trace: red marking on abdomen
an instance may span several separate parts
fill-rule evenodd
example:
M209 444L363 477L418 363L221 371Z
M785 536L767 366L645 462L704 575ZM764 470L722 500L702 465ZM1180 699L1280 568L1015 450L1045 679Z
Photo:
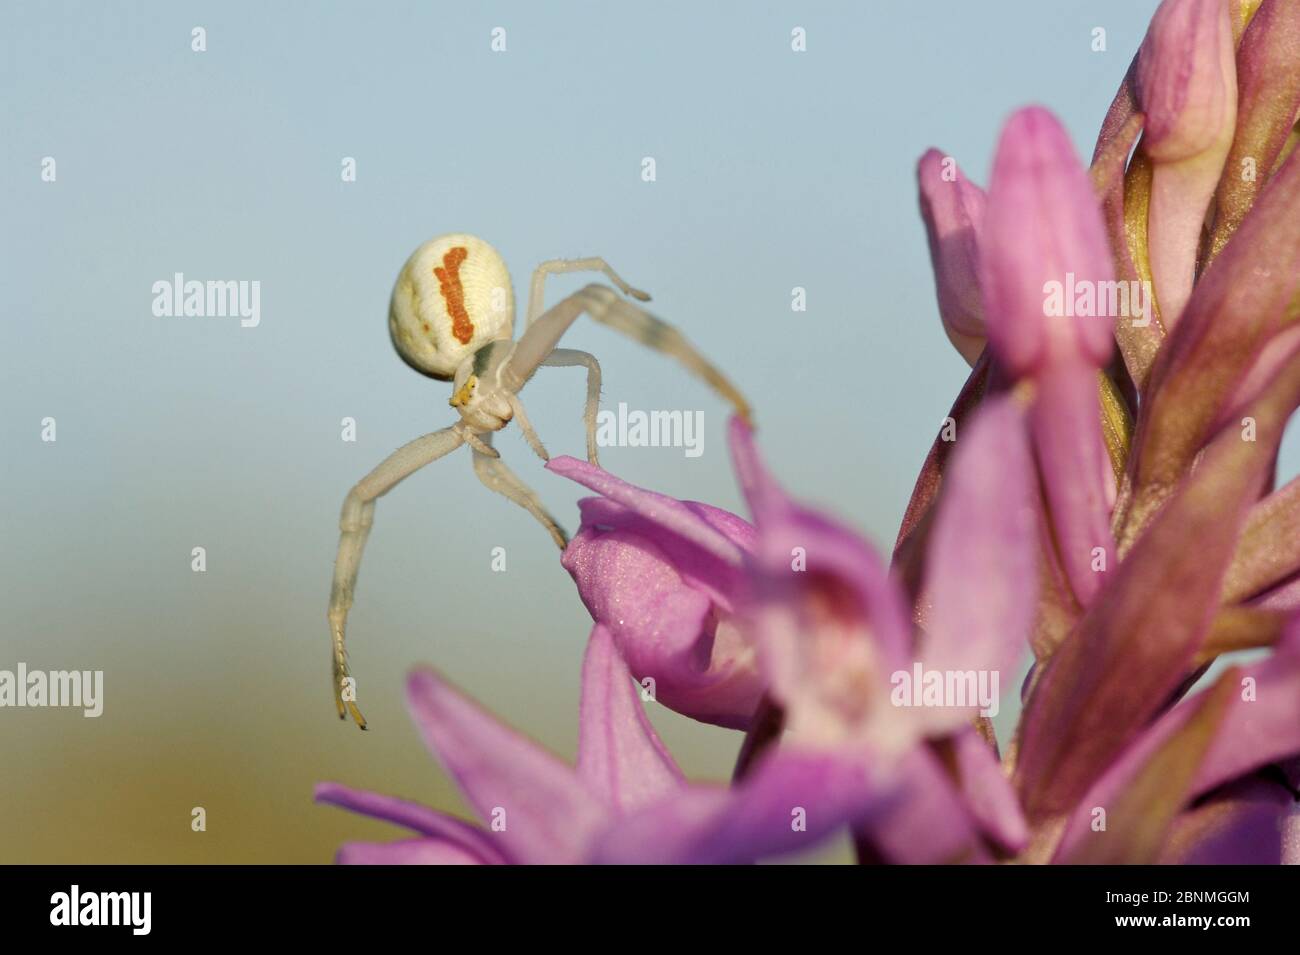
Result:
M441 293L445 301L447 310L452 319L452 334L463 344L468 344L474 334L474 327L465 308L464 293L458 270L467 257L467 249L463 247L454 247L443 256L443 267L434 267L434 273L439 281Z

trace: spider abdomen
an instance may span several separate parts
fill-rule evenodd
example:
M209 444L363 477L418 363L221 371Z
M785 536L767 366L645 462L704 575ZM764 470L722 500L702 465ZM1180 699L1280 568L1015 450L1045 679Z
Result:
M390 305L389 322L391 338L401 357L418 371L443 380L452 378L458 365L489 341L513 337L514 298L509 273L500 255L486 242L468 234L448 234L423 243L408 259L396 280Z

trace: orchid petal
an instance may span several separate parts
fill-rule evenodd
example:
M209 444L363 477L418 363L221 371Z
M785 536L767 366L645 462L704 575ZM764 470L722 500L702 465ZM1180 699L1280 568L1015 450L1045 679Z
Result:
M802 507L787 498L768 473L759 456L750 427L737 417L731 418L729 435L733 460L745 494L760 524L760 547L755 557L763 571L778 581L796 588L814 571L839 578L861 598L863 606L869 609L876 635L890 658L900 659L910 641L908 615L896 583L890 579L877 552L867 541L835 520ZM796 549L806 557L807 565L796 571L791 565Z
M1040 527L1039 557L1036 574L1039 603L1035 623L1030 636L1031 647L1037 662L1045 662L1075 629L1084 612L1061 568L1051 527Z
M793 507L784 519L762 527L758 559L757 601L753 614L759 637L763 671L771 696L784 708L787 731L794 738L825 743L852 740L869 727L906 731L909 741L918 730L917 726L875 718L889 708L889 674L902 669L910 657L910 634L903 597L869 544L855 534L822 516Z
M1029 839L1028 827L1013 787L993 749L972 726L953 736L952 741L957 775L968 810L983 832L1009 854L1017 853Z
M1289 814L1283 821L1281 863L1288 865L1300 865L1300 802L1293 804Z
M1224 406L1224 410L1216 420L1212 430L1234 422L1240 423L1246 408L1257 398L1300 351L1300 324L1293 323L1285 330L1279 332L1266 342L1235 389L1232 396Z
M911 628L903 595L869 542L839 523L790 501L767 473L755 447L749 427L733 418L730 437L735 467L758 524L759 539L754 558L755 585L752 615L760 639L762 668L773 699L784 709L786 728L791 737L823 744L857 740L872 727L901 733L890 745L909 746L919 730L913 721L876 720L872 717L889 708L889 674L903 668L911 656Z
M1278 642L1286 620L1286 614L1246 605L1220 607L1213 624L1194 661L1196 666L1206 665L1222 654L1268 647Z
M1192 797L1194 780L1200 764L1213 742L1233 690L1231 670L1210 689L1187 703L1175 732L1152 734L1137 744L1089 789L1067 822L1055 861L1077 864L1155 863L1180 810ZM1098 809L1104 813L1105 826L1094 826Z
M949 421L958 434L962 433L971 416L984 399L989 384L991 364L989 353L985 350L975 365L953 404L923 464L912 491L895 543L891 564L910 590L918 590L933 504L939 495L944 473L956 442L950 439L948 431Z
M1003 397L985 403L959 442L928 547L927 583L922 602L925 632L917 652L926 669L950 672L985 671L1000 673L1009 684L1027 651L1029 629L1035 614L1038 546L1033 467L1023 414L1011 398ZM942 711L962 723L975 714L948 707Z
M1133 147L1145 123L1145 118L1138 110L1135 91L1138 56L1135 56L1104 119L1093 154L1090 173L1101 203L1117 278L1124 282L1146 281L1151 288L1147 235L1151 167L1141 153L1133 154ZM1114 327L1115 337L1130 377L1139 392L1144 389L1164 332L1155 304L1148 300L1147 313L1141 320L1116 320Z
M1267 591L1251 602L1251 606L1257 609L1280 613L1288 613L1300 611L1300 572L1289 580Z
M1151 288L1147 225L1150 193L1151 165L1139 154L1125 167L1144 120L1142 114L1129 112L1123 124L1114 129L1108 128L1113 119L1109 113L1095 152L1091 172L1101 202L1117 277L1125 283L1145 282ZM1145 315L1120 317L1114 324L1115 337L1130 376L1139 391L1143 390L1164 334L1155 303L1148 296Z
M1143 521L1187 472L1261 351L1274 336L1288 328L1289 312L1300 292L1300 230L1293 226L1300 218L1300 161L1294 153L1274 177L1223 251L1205 270L1181 320L1159 353L1148 387L1150 396L1140 409L1133 458L1134 509ZM1276 373L1283 376L1293 363L1286 364Z
M751 426L738 416L732 416L728 423L728 442L734 470L743 495L757 524L782 519L794 505L769 472L758 451Z
M1281 825L1285 820L1293 802L1292 794L1278 783L1256 777L1241 780L1217 792L1206 801L1180 816L1158 861L1162 864L1198 865L1215 864L1251 865L1276 865L1282 861Z
M1140 774L1155 765L1159 753L1179 755L1177 762L1149 772L1146 801L1130 801L1128 825L1137 825L1150 835L1150 800L1159 799L1167 809L1171 800L1180 805L1276 760L1300 755L1300 618L1296 618L1272 655L1262 662L1226 671L1210 690L1179 703L1144 731L1118 760L1101 775L1077 806L1063 837L1057 857L1075 860L1075 848L1090 835L1092 807L1113 807ZM1174 768L1193 770L1185 786Z
M457 818L416 803L377 793L351 788L338 783L326 782L317 785L314 792L314 801L341 807L357 813L405 827L428 837L433 841L454 846L469 854L489 862L503 862L504 858L489 836L481 829Z
M721 560L733 565L739 565L744 557L741 548L684 502L624 482L598 467L567 456L552 458L546 465L547 469L582 485L641 514L649 520L671 531Z
M1061 563L1077 600L1086 607L1104 582L1106 562L1114 558L1115 548L1110 523L1111 504L1108 489L1113 483L1098 407L1097 372L1085 366L1073 363L1048 368L1038 377L1038 390L1030 415L1030 424Z
M1241 679L1227 707L1212 745L1197 773L1194 793L1199 794L1266 764L1286 758L1300 756L1300 650L1295 645L1300 634L1299 616L1290 625L1291 643L1284 637L1272 654L1262 662L1241 668Z
M582 527L561 556L594 620L608 627L636 679L653 679L658 701L691 718L743 730L754 712L763 690L752 643L731 619L747 583L740 562L753 547L756 536L753 527L734 514L707 505L680 501L631 485L594 466L565 456L550 461L548 468L607 496L581 501Z
M744 570L723 560L623 504L604 498L585 498L579 501L583 539L590 540L607 531L621 531L625 537L641 537L651 544L691 588L707 594L712 602L727 612L735 612L745 584ZM747 553L751 550L756 536L751 525L726 511L695 502L682 501L687 511L723 535ZM566 552L561 561L577 557Z
M416 670L407 680L408 701L414 720L431 750L440 758L480 817L503 825L492 834L511 859L524 864L577 862L582 859L594 834L608 822L609 811L565 763L504 725L451 687L431 670Z
M1091 606L1078 628L1051 657L1027 700L1022 720L1016 780L1031 823L1070 810L1096 774L1113 760L1183 680L1216 615L1220 590L1247 505L1257 492L1272 454L1228 431L1212 444L1200 465L1155 519Z
M747 727L764 689L752 643L727 620L717 618L709 593L691 585L660 547L665 535L650 538L641 532L619 529L602 531L586 523L566 548L561 562L575 580L582 600L595 620L607 626L636 680L653 679L656 699L673 710L699 720L737 729Z
M747 777L732 790L695 788L619 821L601 842L594 857L600 862L666 864L720 864L746 862L815 847L822 839L849 824L866 820L889 804L890 791L874 769L870 752L862 749L812 752L784 746L765 755Z
M918 164L917 173L921 211L926 228L939 308L945 330L952 344L971 366L975 366L987 340L978 277L978 247L986 200L984 192L965 177L951 158L932 148L924 154Z
M760 598L768 602L824 592L823 584L833 580L843 585L844 595L852 595L854 605L861 611L863 620L870 623L886 657L892 660L901 659L911 641L906 604L896 582L888 575L883 561L869 542L852 530L817 512L799 508L791 511L788 519L764 528L764 538L756 557L762 568L762 583L770 587Z
M607 629L598 623L592 630L583 664L577 773L593 792L611 806L624 811L638 808L680 787L683 780L681 772L650 723L626 663L621 658Z
M1094 182L1103 197L1111 193L1110 187L1116 185L1121 178L1135 140L1145 119L1138 107L1135 89L1135 76L1137 68L1137 58L1135 55L1106 113L1095 145L1090 168ZM1137 121L1137 130L1133 129L1135 117Z
M412 839L389 843L353 842L344 843L337 852L336 863L344 865L470 865L495 864L496 858L478 856L458 845L434 839Z
M1254 505L1249 512L1225 585L1223 603L1232 603L1248 597L1300 571L1300 477L1296 477L1285 486Z
M1133 59L1103 121L1089 170L1101 201L1117 278L1124 282L1142 282L1147 289L1152 288L1148 241L1148 226L1152 171L1151 163L1141 151L1133 152L1133 146L1145 123L1145 116L1139 112L1136 95L1136 80L1140 52ZM1118 319L1114 325L1114 334L1131 380L1139 393L1145 389L1150 370L1164 335L1155 296L1146 296L1146 313L1136 320Z
M896 864L935 864L982 863L990 861L976 831L975 819L952 780L929 748L917 747L904 755L895 771L898 780L894 798L884 802L874 816L858 827L860 834L885 861Z

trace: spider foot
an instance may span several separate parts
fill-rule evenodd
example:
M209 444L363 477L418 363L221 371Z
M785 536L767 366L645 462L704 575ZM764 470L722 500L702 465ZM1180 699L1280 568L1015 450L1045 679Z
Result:
M356 683L350 672L340 640L336 645L337 649L334 658L333 674L334 694L337 714L340 720L346 720L349 714L361 730L367 730L367 723L356 702Z

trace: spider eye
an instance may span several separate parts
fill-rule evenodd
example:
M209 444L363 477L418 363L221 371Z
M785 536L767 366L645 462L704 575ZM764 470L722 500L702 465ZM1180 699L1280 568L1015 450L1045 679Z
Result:
M477 377L471 374L464 384L453 395L449 401L450 406L458 408L468 403L475 391L477 383Z
M407 364L433 377L449 379L463 360L487 342L513 336L513 294L508 272L497 250L484 241L465 234L451 234L431 240L416 250L403 267L394 288L389 315L390 333L395 346Z

